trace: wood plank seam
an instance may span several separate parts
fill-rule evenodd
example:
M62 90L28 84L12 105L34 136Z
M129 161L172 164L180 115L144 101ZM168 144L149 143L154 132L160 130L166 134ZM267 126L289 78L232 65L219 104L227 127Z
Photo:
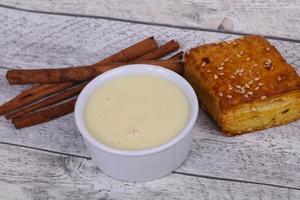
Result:
M251 184L261 185L275 187L288 189L299 190L300 192L300 188L274 184L260 183L261 182L248 181L235 179L218 177L214 176L211 176L196 174L181 172L177 172L176 170L171 173L186 176L188 176L202 178L217 180L225 181L236 182ZM66 153L39 148L16 144L5 142L1 142L0 140L0 144L5 145L7 145L22 148L45 152L53 154L71 157L80 158L88 160L91 160L91 158L89 157Z
M1 4L0 3L0 7L4 8L17 10L20 11L33 13L40 14L56 15L60 16L77 17L86 18L101 19L115 21L131 23L141 24L145 25L158 26L173 28L180 29L191 30L208 32L212 32L225 34L238 35L245 35L250 34L252 33L247 33L236 31L217 30L204 28L195 27L179 25L174 25L162 23L158 23L142 21L124 19L111 17L100 16L90 15L76 14L72 14L60 12L54 12L40 11L28 9L20 8L12 6ZM266 38L276 40L286 41L291 42L300 43L300 40L298 39L284 37L280 37L271 35L264 35Z

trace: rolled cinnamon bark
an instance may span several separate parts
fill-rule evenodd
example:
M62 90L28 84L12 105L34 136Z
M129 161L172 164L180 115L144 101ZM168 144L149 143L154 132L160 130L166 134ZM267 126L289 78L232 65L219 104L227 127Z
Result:
M152 60L158 59L163 57L169 54L170 53L175 51L179 49L179 47L180 47L178 42L174 40L172 40L162 45L156 49L148 53L143 56L137 58L135 61Z
M41 99L52 94L56 93L73 86L77 84L73 82L64 82L66 83L56 84L50 84L38 86L34 86L33 88L28 89L24 91L19 95L13 99L7 102L0 106L0 116L5 114L20 107L28 105Z
M156 41L152 35L151 37L150 37L132 45L108 57L96 63L97 64L101 65L105 65L113 63L123 62L127 62L131 61L148 53L157 48L158 48L158 45Z
M117 63L106 65L95 64L93 65L77 67L62 68L40 69L21 70L17 69L7 71L7 77L14 77L11 79L9 79L10 84L20 84L41 83L39 84L45 83L49 83L72 82L76 82L83 81L91 79L104 72L111 69L118 67L122 65L131 64L139 64L141 63L158 65L167 68L171 68L171 69L175 67L179 61L178 59L174 59L170 60L163 60L141 61L136 61L125 63Z
M13 119L30 112L35 111L42 108L52 105L65 100L71 97L73 97L79 94L84 87L86 86L87 82L84 82L79 85L63 91L64 92L58 93L48 98L47 98L36 103L20 109L15 111L16 112L11 112L4 116L8 119Z
M73 112L75 106L76 100L76 98L71 100L45 109L39 111L26 114L13 119L12 121L16 128L18 129L23 128L34 125L49 121L68 114L72 112Z

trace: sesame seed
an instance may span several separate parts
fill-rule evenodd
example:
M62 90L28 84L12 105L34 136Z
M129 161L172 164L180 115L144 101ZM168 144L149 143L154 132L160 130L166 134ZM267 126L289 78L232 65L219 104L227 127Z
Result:
M231 44L236 45L237 45L237 43L235 41Z
M201 66L203 67L206 66L206 62L203 62Z
M258 66L258 65L257 63L252 66L256 67Z
M248 94L244 94L244 97L247 98L248 98L249 95Z
M220 66L224 66L225 64L223 61L220 65Z
M237 57L241 57L241 55L240 54L236 54Z
M260 83L259 81L258 86L263 86L265 84L261 82Z
M232 90L234 88L231 86L232 85L228 83L228 90Z
M260 79L261 78L257 77L253 80L255 81L259 81Z
M238 54L243 55L244 53L244 51L240 51L240 53Z
M253 107L251 107L251 111L257 111L257 109Z
M254 84L253 83L253 80L251 80L247 83L250 85Z
M216 69L221 70L225 69L223 68L225 67L219 67Z
M218 79L218 75L216 74L213 75L213 76L215 80Z
M223 95L222 91L221 93L220 91L219 96L222 97Z
M249 56L246 60L246 61L250 61L251 59Z
M243 89L239 92L243 94L247 91L244 89Z
M233 75L231 75L230 78L233 79L236 77Z
M227 95L227 98L230 99L232 98L232 95Z
M237 75L242 76L243 76L243 73L241 72Z
M282 77L280 76L278 76L277 80L280 81L282 80Z
M209 73L211 72L211 71L210 69L205 72Z
M234 86L239 89L243 88L239 85Z
M240 73L243 73L244 71L244 69L242 69L241 68Z
M252 91L248 91L247 94L252 96L253 94L253 92Z
M257 90L261 87L258 86L254 88L256 89L254 90Z
M251 86L247 83L246 82L245 87L249 89L250 87Z
M240 71L240 69L237 69L234 73L236 76Z
M228 62L229 60L229 58L225 58L224 62Z
M263 100L266 99L266 96L261 96L262 101Z
M268 47L265 48L267 49L265 50L270 51L270 48Z
M272 61L270 59L266 59L264 62L264 66L267 70L271 70L272 68Z
M219 75L222 76L225 74L222 72L220 72Z

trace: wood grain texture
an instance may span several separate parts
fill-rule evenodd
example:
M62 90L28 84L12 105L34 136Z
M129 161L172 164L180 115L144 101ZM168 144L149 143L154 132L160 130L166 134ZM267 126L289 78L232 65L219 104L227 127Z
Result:
M91 160L54 154L10 146L11 145L0 145L0 199L11 200L28 199L26 200L49 199L77 200L82 199L121 199L183 199L212 200L218 199L231 200L240 200L244 199L259 200L266 200L270 199L274 200L289 199L291 200L300 198L300 190L295 190L291 189L260 185L202 178L172 174L163 178L154 181L142 183L130 183L116 180L109 177L100 172L94 165Z
M78 18L21 12L0 8L0 56L0 66L7 68L28 68L55 67L87 64L92 63L134 42L149 36L154 35L161 43L171 39L176 39L181 43L184 51L199 44L234 38L232 35L153 26L96 19ZM300 139L299 135L300 127L300 120L285 126L270 129L234 138L226 137L219 132L210 118L200 111L198 121L194 130L194 139L191 153L187 161L176 171L201 175L281 185L291 187L300 188ZM0 142L5 142L84 156L88 156L81 138L74 123L73 115L69 115L62 118L41 125L20 130L14 130L11 124L3 118L0 118ZM300 43L295 43L271 40L279 49L287 59L291 63L299 70L300 62L299 56L300 48ZM9 86L4 79L5 69L2 69L0 79L0 103L8 100L20 91L20 86Z
M261 34L300 39L300 2L296 0L277 0L261 1L253 0L249 1L217 0L208 1L188 0L183 1L177 0L154 1L134 0L129 0L125 1L119 0L106 0L102 1L80 0L71 1L67 0L29 0L25 1L19 0L0 0L0 3L21 8L40 11L97 16L148 22L193 27L216 30L235 31L239 32Z

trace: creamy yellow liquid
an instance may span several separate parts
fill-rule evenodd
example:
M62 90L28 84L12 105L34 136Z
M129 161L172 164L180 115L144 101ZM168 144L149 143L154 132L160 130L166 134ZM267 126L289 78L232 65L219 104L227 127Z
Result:
M154 147L167 142L173 138L183 129L187 122L190 111L189 104L184 94L180 88L173 83L160 77L148 75L131 75L113 80L98 88L94 92L88 99L85 110L85 123L88 130L95 139L109 146L116 148L130 150L139 150Z

